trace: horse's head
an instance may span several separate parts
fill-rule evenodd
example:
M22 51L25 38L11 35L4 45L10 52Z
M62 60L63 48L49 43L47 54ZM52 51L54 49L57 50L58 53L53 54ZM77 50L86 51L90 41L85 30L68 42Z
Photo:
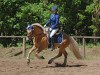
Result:
M33 36L33 32L34 30L32 25L28 25L26 29L27 29L27 36L29 40L32 39Z
M35 23L31 25L28 25L26 29L27 29L27 36L29 40L36 36L38 36L44 33L44 30L42 26L38 23Z

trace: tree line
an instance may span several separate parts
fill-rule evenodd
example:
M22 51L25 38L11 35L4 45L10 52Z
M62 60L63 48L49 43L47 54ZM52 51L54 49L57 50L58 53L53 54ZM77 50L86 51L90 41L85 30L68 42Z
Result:
M27 24L37 23L37 22L43 25L46 23L49 18L50 14L51 14L50 10L52 6L57 5L59 9L58 14L59 12L60 18L60 22L63 26L63 29L65 33L69 35L88 36L99 36L100 34L100 0L0 0L0 35L6 36L17 35L26 35L26 30Z

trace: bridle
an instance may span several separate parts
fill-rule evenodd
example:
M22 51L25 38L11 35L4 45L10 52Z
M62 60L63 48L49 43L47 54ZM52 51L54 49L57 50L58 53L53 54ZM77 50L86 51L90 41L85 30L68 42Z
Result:
M34 34L34 29L28 29L31 30L31 34L27 37L32 38L39 36L43 34L43 32L37 33L39 34Z
M43 32L36 34L34 34L34 28L31 32L32 37L31 35L30 38L38 37L39 36L43 34Z

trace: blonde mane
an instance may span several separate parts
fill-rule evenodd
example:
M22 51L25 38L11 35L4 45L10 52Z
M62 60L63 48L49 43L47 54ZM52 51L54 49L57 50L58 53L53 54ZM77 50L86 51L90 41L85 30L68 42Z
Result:
M41 28L43 31L44 32L45 32L44 28L41 24L37 23L35 23L31 25L36 26L37 26Z

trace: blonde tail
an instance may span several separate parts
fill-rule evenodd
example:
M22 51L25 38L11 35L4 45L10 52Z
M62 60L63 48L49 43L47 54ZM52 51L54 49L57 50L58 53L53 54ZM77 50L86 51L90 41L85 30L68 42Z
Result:
M70 42L69 49L73 52L77 59L82 59L82 57L79 52L78 44L73 37L68 37L70 38Z

